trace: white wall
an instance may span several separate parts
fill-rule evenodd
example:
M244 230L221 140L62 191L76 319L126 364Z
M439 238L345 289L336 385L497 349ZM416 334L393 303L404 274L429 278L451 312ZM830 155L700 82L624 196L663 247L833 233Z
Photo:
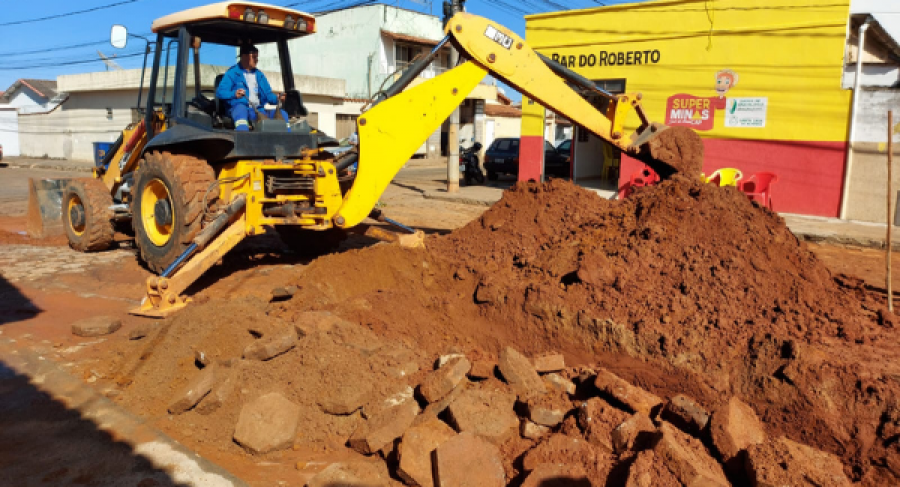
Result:
M8 104L9 107L17 108L41 106L42 102L29 88L22 86L14 95L10 100Z
M443 37L440 18L385 5L369 5L339 11L317 17L317 32L310 36L290 41L289 45L294 73L343 79L347 82L346 92L349 98L369 98L369 85L374 93L384 78L384 72L393 61L393 47L384 45L381 29L412 36L437 40ZM274 46L260 46L260 68L277 70L277 55ZM370 73L369 58L370 54L372 58Z
M863 64L861 75L862 86L871 87L890 87L896 85L900 80L900 66L883 65ZM845 89L853 89L856 77L855 68L855 64L850 65L845 65L842 81L842 87Z
M3 153L4 157L20 155L19 139L18 134L18 117L16 109L0 109L0 143L3 147Z

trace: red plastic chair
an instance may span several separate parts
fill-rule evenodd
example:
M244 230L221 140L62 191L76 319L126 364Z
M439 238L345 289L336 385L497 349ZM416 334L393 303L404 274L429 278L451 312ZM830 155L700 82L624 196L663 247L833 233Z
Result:
M661 180L658 174L649 167L645 165L644 167L630 176L629 182L624 195L626 197L633 193L635 188L653 185L657 183Z
M777 175L769 172L762 172L754 174L740 183L740 190L746 194L748 198L752 201L758 200L764 206L771 210L772 208L771 185L778 181Z

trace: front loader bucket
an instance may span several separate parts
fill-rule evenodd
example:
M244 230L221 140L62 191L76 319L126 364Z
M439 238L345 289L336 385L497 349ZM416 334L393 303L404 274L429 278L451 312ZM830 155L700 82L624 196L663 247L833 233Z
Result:
M26 227L27 234L33 238L44 238L64 234L61 211L63 192L69 180L63 179L29 179L29 194Z

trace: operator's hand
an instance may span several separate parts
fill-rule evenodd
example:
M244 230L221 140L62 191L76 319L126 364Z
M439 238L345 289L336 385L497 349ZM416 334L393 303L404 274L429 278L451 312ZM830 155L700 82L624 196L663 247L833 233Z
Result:
M277 97L279 102L284 102L286 98L286 94L285 93L281 93L277 95Z
M235 93L235 98L240 98L244 97L246 93L244 89L237 89Z

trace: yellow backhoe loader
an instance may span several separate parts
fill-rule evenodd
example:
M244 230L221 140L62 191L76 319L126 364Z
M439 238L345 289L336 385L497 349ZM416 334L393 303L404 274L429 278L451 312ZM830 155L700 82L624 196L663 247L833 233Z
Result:
M561 114L624 151L647 162L664 177L695 161L683 160L690 148L679 145L701 145L698 137L667 137L670 128L648 122L642 109L640 94L614 95L597 88L595 84L532 50L516 34L490 20L465 13L456 14L446 26L446 37L426 56L412 64L392 85L372 99L372 106L358 118L359 150L337 155L332 150L338 142L306 124L301 94L295 89L287 40L315 33L315 17L304 12L251 2L224 2L175 13L155 21L149 93L139 121L128 126L96 170L93 179L75 180L63 185L62 220L72 248L85 251L104 249L112 242L114 221L131 221L141 258L156 275L147 280L147 295L135 314L161 317L186 305L184 290L244 238L275 229L287 242L302 246L320 246L334 241L341 233L372 217L401 226L372 210L396 173L488 73L495 76L527 96ZM291 120L259 120L250 132L236 132L213 93L205 92L200 47L209 43L236 47L245 43L277 45L286 96L283 107ZM467 61L434 78L406 89L449 41ZM624 132L625 119L633 109L640 119L640 128L628 138ZM583 98L583 91L601 95L608 101L600 111ZM127 35L122 27L113 27L114 44L123 45ZM359 165L356 172L346 170L352 165ZM193 91L187 86L192 75Z

